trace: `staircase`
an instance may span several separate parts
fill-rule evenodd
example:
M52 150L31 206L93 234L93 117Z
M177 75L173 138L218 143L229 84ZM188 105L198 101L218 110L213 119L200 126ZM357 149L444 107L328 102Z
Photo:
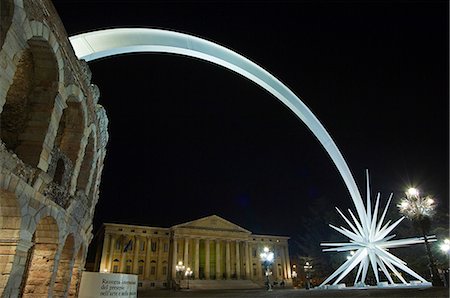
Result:
M257 289L262 287L262 286L250 280L189 280L189 289L202 290L225 289ZM187 280L181 280L181 288L186 290L188 285Z

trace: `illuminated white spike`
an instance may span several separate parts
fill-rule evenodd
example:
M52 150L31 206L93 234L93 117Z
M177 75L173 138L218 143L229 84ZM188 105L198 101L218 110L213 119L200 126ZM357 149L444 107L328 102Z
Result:
M356 206L357 212L359 216L359 221L350 209L348 210L353 223L337 208L338 212L350 228L350 230L344 227L337 227L330 224L330 227L342 234L351 240L345 243L321 243L321 246L329 247L322 250L327 251L343 252L353 250L358 251L345 262L329 277L320 285L322 286L334 280L333 284L337 284L357 266L359 265L354 283L360 282L365 285L365 280L370 266L373 272L378 283L380 279L378 268L379 267L390 283L395 283L390 275L389 268L403 283L407 283L400 273L397 268L426 283L426 280L405 265L406 263L386 250L391 248L420 243L424 243L424 238L420 237L392 240L396 235L389 235L399 224L404 218L400 218L391 224L390 220L385 223L383 223L392 198L391 194L380 218L378 219L380 204L380 195L378 192L374 208L372 210L370 195L370 186L368 174L367 175L367 206ZM436 241L435 235L426 237L431 241Z

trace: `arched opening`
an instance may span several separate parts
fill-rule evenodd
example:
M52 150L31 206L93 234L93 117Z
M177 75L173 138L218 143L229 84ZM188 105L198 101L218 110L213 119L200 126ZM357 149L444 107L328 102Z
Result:
M17 64L17 69L14 76L12 84L8 90L0 121L0 137L8 149L14 151L21 160L34 167L38 165L45 137L48 129L57 91L58 70L55 56L46 40L35 38L27 42L30 48L23 51Z
M77 189L81 189L86 190L87 185L89 180L90 172L94 165L93 159L94 155L94 144L93 133L91 132L90 136L89 134L88 142L86 146L83 161L81 165L78 177L77 184Z
M83 135L84 127L83 115L80 103L72 102L71 103L70 98L67 103L67 108L63 110L63 113L60 120L57 133L55 140L54 146L60 149L62 153L68 157L71 160L72 164L75 164L80 147L81 139Z
M59 158L57 162L53 180L56 183L60 185L62 185L62 183L65 171L65 165L63 159Z
M14 5L13 0L0 0L0 50L3 45L9 28L12 22L13 15L14 11Z
M2 251L0 257L0 273L2 277L0 280L0 296L2 296L4 290L8 281L8 280L16 254L17 242L19 239L21 219L17 198L14 193L0 189L0 246Z
M81 246L76 257L74 263L72 271L72 275L68 292L68 297L78 297L79 283L81 279L81 275L82 271L84 250Z
M33 236L33 246L29 249L26 267L21 288L21 297L28 297L47 296L49 292L50 284L54 266L55 255L58 247L58 228L55 220L51 217L47 216L40 221Z
M71 272L70 269L71 262L74 254L74 239L73 235L69 235L66 240L60 257L58 268L54 285L53 291L53 295L57 297L63 297L67 289L69 282Z

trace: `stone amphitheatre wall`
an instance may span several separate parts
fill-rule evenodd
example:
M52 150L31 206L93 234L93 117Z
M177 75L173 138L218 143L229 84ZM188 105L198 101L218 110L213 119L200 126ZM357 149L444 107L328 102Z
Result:
M67 34L50 0L0 0L0 184L0 294L4 297L76 297L81 271L84 267L88 245L92 237L92 220L99 193L99 185L108 138L107 127L108 122L104 108L98 104L99 89L90 83L91 73L86 63L76 58L68 40Z

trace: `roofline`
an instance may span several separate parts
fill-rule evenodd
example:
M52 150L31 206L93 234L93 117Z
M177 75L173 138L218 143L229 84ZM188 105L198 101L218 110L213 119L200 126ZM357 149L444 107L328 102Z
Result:
M109 223L103 223L102 226L104 227L108 226L125 227L143 228L152 229L161 229L170 230L170 228L161 227L157 227L141 225L133 225L127 224Z

